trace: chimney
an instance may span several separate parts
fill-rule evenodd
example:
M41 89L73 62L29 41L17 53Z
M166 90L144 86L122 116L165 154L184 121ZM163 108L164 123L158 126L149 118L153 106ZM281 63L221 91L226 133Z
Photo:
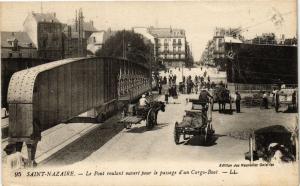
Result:
M93 26L93 22L94 21L90 20L91 25Z

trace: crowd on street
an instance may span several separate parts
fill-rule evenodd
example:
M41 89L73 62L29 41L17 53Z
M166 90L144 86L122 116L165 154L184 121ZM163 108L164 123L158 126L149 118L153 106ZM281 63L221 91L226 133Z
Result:
M171 69L167 70L159 75L158 82L158 90L159 94L164 94L166 103L172 102L171 99L174 101L178 98L178 93L183 94L200 94L201 91L206 90L210 92L215 89L219 87L223 87L229 92L227 89L227 84L221 80L219 81L213 81L211 80L220 74L212 68L210 69L206 67L198 67L196 71L188 74L189 71L185 70L187 75L180 74L180 72L183 72L183 69ZM280 105L281 88L280 86L273 89L273 91L259 91L256 95L259 101L260 107L262 109L268 109L272 106L274 106L275 111L278 112ZM236 91L229 95L234 101L236 105L236 109L237 113L241 112L240 107L241 102L242 98L240 92ZM296 90L292 94L292 108L296 108Z

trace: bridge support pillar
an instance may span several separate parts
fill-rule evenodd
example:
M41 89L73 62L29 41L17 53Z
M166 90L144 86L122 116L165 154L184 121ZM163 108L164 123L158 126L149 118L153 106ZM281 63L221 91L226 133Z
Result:
M37 148L37 143L39 142L35 141L32 141L34 142L26 142L28 155L28 166L31 167L35 166L38 164L35 161L35 156Z

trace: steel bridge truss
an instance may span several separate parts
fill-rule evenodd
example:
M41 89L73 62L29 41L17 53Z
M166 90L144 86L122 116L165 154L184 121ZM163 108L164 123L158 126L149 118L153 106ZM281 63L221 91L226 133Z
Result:
M15 146L17 151L21 151L23 142L27 144L29 163L31 166L34 162L37 144L41 139L41 132L61 123L65 122L91 109L100 107L106 104L124 97L130 99L137 97L150 89L149 78L149 70L147 66L122 59L114 58L94 57L92 58L74 58L61 60L41 65L14 73L10 81L8 90L9 118L9 143Z

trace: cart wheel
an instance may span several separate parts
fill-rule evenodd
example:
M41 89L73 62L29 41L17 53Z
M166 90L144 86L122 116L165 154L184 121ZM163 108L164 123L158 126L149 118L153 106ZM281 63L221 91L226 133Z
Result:
M155 123L155 111L154 113L153 109L150 109L148 112L146 120L146 126L148 130L152 129L154 127Z
M97 115L96 119L97 123L101 123L105 121L105 114L103 113L101 113Z
M179 144L180 140L180 135L178 131L177 130L178 122L175 123L174 134L174 140L177 146Z
M155 112L155 125L159 124L157 122L157 120L158 112Z
M205 137L204 135L205 139L204 137L205 141L205 145L206 144L210 143L212 139L214 134L214 130L210 122L205 129Z

